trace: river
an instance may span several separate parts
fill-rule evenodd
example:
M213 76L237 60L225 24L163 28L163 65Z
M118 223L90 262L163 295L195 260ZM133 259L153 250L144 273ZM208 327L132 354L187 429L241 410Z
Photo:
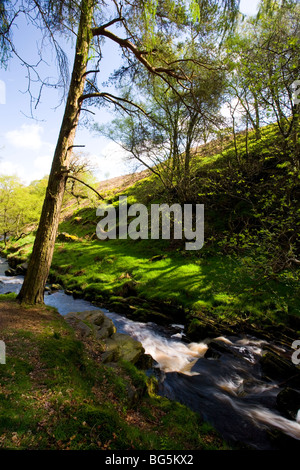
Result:
M267 342L247 336L218 337L218 341L229 349L216 358L204 358L210 340L206 339L198 343L189 343L185 340L184 326L174 324L164 328L152 322L145 323L133 321L116 313L102 308L106 315L113 320L118 332L128 334L142 343L146 353L151 355L155 362L155 371L159 381L159 393L171 399L179 401L199 413L220 432L222 436L230 442L242 442L251 448L268 450L277 448L270 436L270 432L280 431L285 435L293 438L291 442L293 447L298 444L300 450L300 411L295 421L287 419L276 410L276 397L281 389L279 383L262 379L259 361ZM45 304L56 308L62 316L70 312L75 312L98 309L93 303L80 299L76 299L60 290L51 294L45 292ZM6 260L0 257L0 294L10 292L18 293L23 281L23 276L6 277L4 273L8 266Z

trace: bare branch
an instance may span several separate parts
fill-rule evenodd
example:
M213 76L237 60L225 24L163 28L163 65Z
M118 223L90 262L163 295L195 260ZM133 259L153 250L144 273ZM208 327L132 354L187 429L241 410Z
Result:
M101 71L97 69L98 70L93 70L87 71L83 74L83 78L84 77L91 73L98 73Z
M134 107L138 110L142 112L143 114L148 116L148 114L142 107L135 103L131 101L121 97L118 97L106 92L96 92L94 93L88 93L81 96L78 101L80 103L85 100L91 98L103 98L121 107L126 110L119 102L120 101L130 105ZM127 112L129 111L127 108Z
M73 145L69 146L67 150L70 150L72 148L79 148L80 147L81 148L86 146L84 145Z
M131 51L138 60L140 62L145 66L148 71L159 76L163 73L174 78L178 80L186 80L189 78L185 75L181 75L177 74L173 68L153 67L150 63L145 57L145 51L140 51L132 42L127 39L121 38L114 34L113 32L109 31L102 26L98 28L93 28L92 31L93 36L97 36L101 35L110 39L121 46L121 47Z
M71 179L72 179L79 182L84 185L97 194L100 199L105 200L105 199L98 191L88 184L76 177L71 175L68 175L68 178Z
M94 115L96 114L94 112L90 110L85 108L81 108L80 111L81 113L83 111L88 112Z
M120 16L116 18L103 25L99 27L93 28L92 30L93 36L97 36L102 35L102 31L114 24L118 22L123 22L124 20L124 18Z

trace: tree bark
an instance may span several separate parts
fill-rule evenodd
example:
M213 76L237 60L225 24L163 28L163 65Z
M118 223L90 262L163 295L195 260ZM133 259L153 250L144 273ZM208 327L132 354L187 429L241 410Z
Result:
M94 0L81 0L81 13L77 37L75 57L67 101L54 156L47 189L32 254L29 261L28 268L22 288L18 296L19 302L33 304L44 302L44 290L52 260L59 221L62 202L65 190L68 168L80 112L81 103L79 99L83 93L86 76L86 69L89 49L92 38L91 29L94 5Z
M189 125L188 124L186 143L184 161L184 171L183 190L184 202L189 201L190 194L191 174L190 170L192 154L191 156L191 149L194 135L195 127L197 123L198 113L194 113L194 114L190 116Z

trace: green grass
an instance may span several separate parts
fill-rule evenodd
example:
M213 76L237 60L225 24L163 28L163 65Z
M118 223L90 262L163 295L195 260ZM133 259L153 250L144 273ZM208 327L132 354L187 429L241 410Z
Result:
M36 449L83 450L110 449L114 450L131 449L193 449L228 448L217 434L200 420L199 416L179 404L170 402L166 399L156 396L153 392L147 393L147 384L150 379L143 373L130 364L121 363L114 368L108 367L93 359L81 342L76 339L73 331L57 313L54 309L42 308L38 311L25 310L13 301L2 303L0 309L9 308L13 317L17 319L18 327L10 325L1 331L1 339L5 340L7 352L7 363L0 366L0 449ZM133 403L128 394L128 388L137 391L136 398ZM25 321L34 320L34 328Z
M272 322L283 323L289 315L299 315L300 305L299 268L288 268L274 274L272 263L281 256L282 251L277 241L277 234L283 233L285 238L295 229L294 220L289 220L288 207L281 210L287 214L287 219L280 222L282 214L275 211L285 203L282 199L285 192L294 194L293 187L295 176L289 169L292 147L283 152L276 127L271 125L261 129L262 139L257 141L253 132L249 134L247 155L245 134L237 135L237 146L241 163L237 164L234 145L230 139L222 146L216 142L204 149L202 153L193 160L193 172L195 176L195 202L205 199L205 246L199 252L186 252L182 242L155 240L98 240L95 233L98 220L95 207L82 207L77 204L65 207L63 214L68 210L68 217L64 216L59 228L60 233L68 234L62 242L58 236L51 271L51 278L77 294L84 295L88 300L120 302L127 284L132 283L138 297L147 301L158 301L183 308L195 315L204 314L222 321L243 319L263 325ZM121 194L127 194L129 204L137 202L147 204L165 202L166 193L161 187L157 178L151 176L134 184ZM33 240L33 233L12 244L3 252L24 261L30 253ZM254 206L263 212L264 231L259 230L257 215L252 213L246 198L253 198ZM232 198L216 184L223 170L228 181L230 190L235 192ZM108 194L109 200L117 209L120 193ZM235 232L228 228L229 218L238 227ZM264 199L264 191L259 192L260 184L268 191L268 199ZM162 260L150 261L154 256L164 254ZM274 180L274 191L271 182L274 175L278 175L278 180ZM211 148L216 154L209 154ZM241 228L241 220L246 226Z
M140 241L131 241L109 240L104 242L85 240L81 242L57 243L51 270L52 276L67 289L77 292L88 299L98 301L117 300L122 294L122 287L133 280L138 297L150 301L161 301L193 312L197 317L197 312L208 315L217 320L233 321L242 318L257 322L261 325L284 321L287 314L299 315L299 297L296 293L299 288L293 279L289 279L288 273L282 273L279 280L271 280L260 287L259 282L249 276L249 271L244 268L243 259L233 256L201 255L197 257L181 251L163 251L163 245L168 248L167 242L157 241L150 243L146 240ZM148 261L154 256L163 252L167 257L157 261Z
M95 300L100 300L113 295L121 295L123 285L132 279L135 283L138 296L147 300L159 300L196 311L206 312L218 317L226 314L234 316L244 313L253 318L262 314L265 318L282 320L281 314L296 314L299 310L299 297L295 295L296 283L286 278L284 272L279 281L270 281L260 288L259 282L249 276L249 272L243 268L243 259L232 256L206 256L196 258L182 252L169 252L164 259L157 261L148 261L155 255L163 252L161 241L155 248L155 241L151 244L146 241L133 242L129 241L110 240L105 242L66 243L58 245L53 260L52 271L65 288L81 291Z

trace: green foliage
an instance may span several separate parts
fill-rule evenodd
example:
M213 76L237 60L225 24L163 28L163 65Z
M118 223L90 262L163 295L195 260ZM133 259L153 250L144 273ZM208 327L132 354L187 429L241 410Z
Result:
M136 80L136 89L132 87L131 96L126 90L126 99L133 101L132 96L142 93L147 96L147 103L141 102L140 106L144 109L146 114L142 115L129 114L126 110L120 111L121 117L113 120L109 126L94 126L95 130L105 135L120 145L125 149L136 164L146 166L152 173L156 175L169 194L181 202L189 200L190 194L191 172L193 149L202 140L206 141L220 121L219 111L221 104L220 100L223 84L223 74L214 70L220 65L218 61L213 59L214 51L210 48L210 61L206 59L208 53L195 44L187 43L181 50L176 51L174 60L178 61L182 60L188 63L181 67L186 76L194 75L193 84L193 90L182 92L175 83L170 87L154 79L150 83L142 76L140 80ZM189 64L189 58L193 57L193 65Z
M13 293L9 293L7 294L0 294L0 301L12 300L16 298L17 294Z
M90 204L99 200L98 196L89 188L93 188L96 183L96 179L94 175L96 168L87 156L82 153L78 152L72 154L69 165L69 177L67 181L65 194L64 199L65 203L75 198L79 206L80 200L89 199Z
M299 135L299 106L294 103L292 98L294 82L299 79L300 71L298 58L300 50L299 27L300 11L298 2L273 2L262 2L261 8L257 18L251 18L241 24L235 34L227 39L228 88L230 100L234 97L239 105L239 113L242 109L243 118L257 131L257 135L259 139L259 127L263 123L276 121L281 134L286 138L292 134Z
M201 170L198 171L201 188L200 198L206 206L207 221L207 240L224 253L234 253L245 257L243 267L256 282L265 282L269 279L277 279L278 274L286 270L291 270L290 279L298 280L297 259L299 251L299 187L298 168L294 162L295 147L292 140L287 142L283 151L281 136L275 126L269 126L261 130L261 140L257 141L254 132L248 136L248 148L246 153L245 143L246 137L241 135L236 145L240 161L235 161L233 148L229 149L223 153L223 159L218 159L218 168L215 163L201 175Z
M7 236L19 236L26 225L37 223L39 219L47 183L47 179L45 178L39 181L34 181L28 186L24 186L16 176L4 176L0 175L0 234L4 236L4 240L6 241Z
M9 3L12 3L7 0L1 0L0 5L0 67L6 67L10 56L10 49L8 41L10 37L9 25L12 19L12 12Z

